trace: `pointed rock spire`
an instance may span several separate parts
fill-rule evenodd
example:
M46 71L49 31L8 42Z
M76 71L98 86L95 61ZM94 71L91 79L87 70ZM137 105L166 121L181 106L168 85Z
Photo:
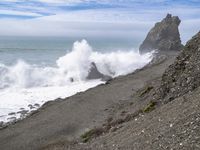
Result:
M139 49L140 53L144 53L149 52L153 50L166 51L176 50L177 51L182 49L183 48L183 44L182 46L181 41L178 26L180 25L181 21L178 16L172 16L171 14L167 14L167 16L160 22L156 23L154 27L151 29L143 43L141 45Z

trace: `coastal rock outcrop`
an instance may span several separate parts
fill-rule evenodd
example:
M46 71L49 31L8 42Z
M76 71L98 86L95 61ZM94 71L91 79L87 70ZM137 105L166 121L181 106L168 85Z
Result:
M186 93L191 92L195 89L200 86L200 32L194 36L190 41L188 41L184 49L176 59L174 63L166 70L162 77L161 85L160 90L160 94L161 98L165 98L167 101L172 100L177 97L184 95Z
M103 74L99 72L97 68L95 63L93 61L91 64L91 67L88 74L87 79L89 80L96 79L100 79L104 81L107 81L111 79L111 77Z
M149 52L153 50L168 51L175 50L177 51L182 49L183 48L183 44L182 46L181 41L178 27L181 22L181 21L178 16L172 16L171 14L167 14L167 16L160 22L156 23L154 27L151 29L146 38L140 46L139 51L141 52L139 53L144 53Z

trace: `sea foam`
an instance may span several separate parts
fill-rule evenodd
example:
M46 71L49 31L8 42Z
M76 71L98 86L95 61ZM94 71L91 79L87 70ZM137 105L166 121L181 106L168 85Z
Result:
M30 104L37 104L41 105L50 100L53 100L57 98L65 98L98 85L104 83L103 81L99 80L87 80L87 76L90 68L91 63L94 62L101 73L114 77L121 75L125 75L132 72L136 69L140 68L147 64L151 59L151 53L146 54L142 55L135 51L119 51L107 53L102 53L93 51L92 47L85 40L75 42L73 46L72 51L61 57L54 63L56 63L55 67L50 66L42 67L33 64L29 64L22 60L19 60L15 65L11 66L7 66L3 64L0 64L0 121L7 122L14 118L13 117L20 118L18 111L23 108L30 111L30 107L27 106ZM73 82L70 81L73 77ZM10 112L13 115L8 115ZM37 109L38 107L34 108ZM17 114L12 113L13 112Z

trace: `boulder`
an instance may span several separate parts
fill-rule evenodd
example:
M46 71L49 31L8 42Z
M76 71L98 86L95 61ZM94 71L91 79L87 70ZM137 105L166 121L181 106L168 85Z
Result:
M103 74L99 72L97 68L95 63L93 61L91 64L91 67L88 74L87 79L89 80L96 79L100 79L104 81L108 81L113 78L110 78L112 77Z
M171 14L167 14L167 16L160 22L156 23L154 27L152 28L143 42L140 46L139 49L140 53L145 53L149 52L153 50L164 51L171 51L173 50L178 51L182 49L183 48L183 44L182 46L181 41L178 27L181 22L181 20L176 16L172 16Z

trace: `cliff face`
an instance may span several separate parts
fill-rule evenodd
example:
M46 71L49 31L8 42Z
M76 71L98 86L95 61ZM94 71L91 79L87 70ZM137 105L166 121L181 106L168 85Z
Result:
M162 77L160 92L161 97L164 97L168 99L166 100L171 100L184 94L188 92L192 92L195 89L200 86L200 32L194 36L190 41L188 41L184 49L181 53L176 59L174 63L166 70Z
M151 29L143 43L141 45L139 49L140 53L144 53L149 52L153 50L167 51L176 50L176 51L182 49L183 45L182 47L180 36L178 27L181 21L178 16L172 16L171 14L167 14L166 18L165 18L160 22L156 23L154 27Z

